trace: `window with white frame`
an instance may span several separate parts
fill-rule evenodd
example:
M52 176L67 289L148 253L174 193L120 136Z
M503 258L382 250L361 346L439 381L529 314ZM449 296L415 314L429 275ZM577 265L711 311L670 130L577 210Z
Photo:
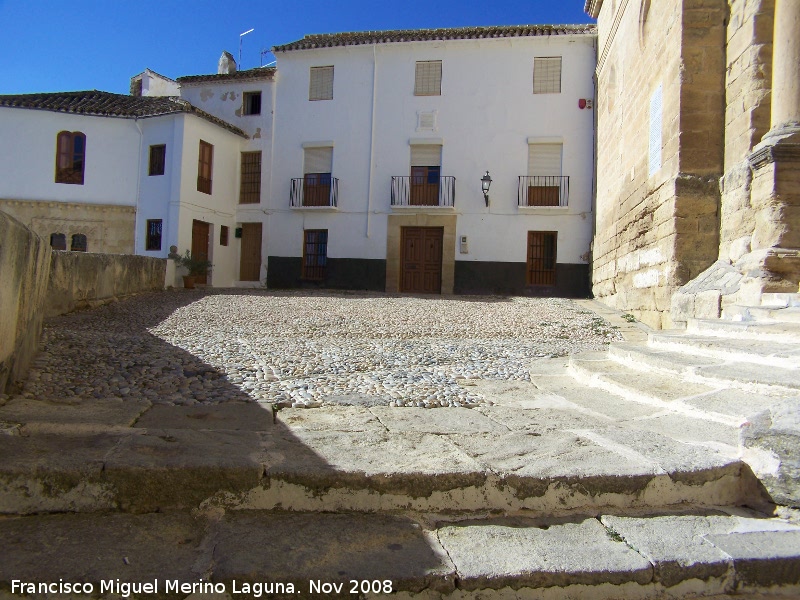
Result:
M533 94L542 94L561 93L561 83L562 57L540 57L534 58L533 81Z
M310 67L309 101L325 100L329 100L333 99L334 66L330 66Z
M441 95L442 64L442 60L433 60L429 61L416 61L414 95L421 96L437 96Z

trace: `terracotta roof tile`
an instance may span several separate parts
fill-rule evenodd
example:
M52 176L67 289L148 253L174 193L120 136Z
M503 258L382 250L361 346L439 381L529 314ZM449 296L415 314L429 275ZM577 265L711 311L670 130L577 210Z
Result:
M592 24L580 24L576 25L528 25L473 27L434 29L351 32L307 35L299 40L274 47L273 51L281 52L306 49L353 45L439 40L472 39L514 37L524 37L579 34L596 34L596 26Z
M115 94L96 90L86 91L44 93L13 95L0 95L0 107L21 108L88 115L130 118L144 118L176 113L189 113L209 121L243 137L248 137L241 129L197 108L181 98L161 96L134 96Z
M196 75L178 77L177 82L184 84L188 84L214 82L236 80L273 79L275 72L275 67L261 67L259 68L239 71L229 74L218 74Z

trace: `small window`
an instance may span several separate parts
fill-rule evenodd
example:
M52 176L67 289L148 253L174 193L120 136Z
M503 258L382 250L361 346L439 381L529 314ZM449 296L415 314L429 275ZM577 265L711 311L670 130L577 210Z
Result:
M533 83L533 93L538 94L561 93L561 79L562 57L545 57L543 58L534 58Z
M213 152L213 146L200 139L199 146L198 176L197 185L197 190L203 193L212 194L212 174Z
M150 145L149 164L149 176L165 175L165 166L166 146L162 144L162 145Z
M414 95L423 96L441 96L442 60L436 60L434 61L416 61L415 82Z
M304 237L303 261L302 278L313 281L324 281L327 262L327 246L328 230L304 230Z
M555 285L556 277L556 253L557 232L535 231L528 231L528 238L526 284L533 286L538 286L542 285L551 286Z
M240 190L239 203L244 204L255 204L260 203L261 179L261 165L262 151L254 152L241 152L241 165Z
M53 233L50 237L50 246L55 250L66 250L66 235L62 233Z
M58 183L84 185L84 178L86 135L80 132L72 132L62 131L57 135L56 166L55 182Z
M247 92L243 94L243 115L261 115L261 101L262 95L260 91L258 92Z
M220 246L228 246L229 232L229 226L220 226Z
M150 251L160 251L162 247L162 219L153 219L151 220L147 220L147 224L146 245L145 250Z
M325 66L321 67L311 67L310 72L309 101L324 100L329 100L333 99L333 90L334 66Z
M82 252L87 252L88 247L87 236L83 234L74 234L71 238L71 251Z

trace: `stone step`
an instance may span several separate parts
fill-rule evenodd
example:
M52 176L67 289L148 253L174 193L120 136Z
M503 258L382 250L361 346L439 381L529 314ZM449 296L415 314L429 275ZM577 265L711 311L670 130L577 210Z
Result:
M762 305L777 305L785 307L800 307L800 293L763 293L761 299Z
M800 322L800 307L787 307L779 305L744 306L732 305L724 308L722 312L722 318L726 320L735 321L756 321L777 322L796 323Z
M667 436L561 411L522 410L488 406L482 410L342 407L328 410L280 410L274 425L263 430L120 428L103 432L46 428L43 424L27 424L13 435L0 435L0 514L107 511L141 513L209 507L303 511L406 511L470 513L529 511L533 515L555 515L604 509L661 508L672 506L752 505L764 499L749 468L734 454L681 443Z
M4 541L4 560L0 562L0 584L4 598L41 597L54 595L37 593L39 584L79 583L92 585L93 597L127 596L164 598L235 597L303 598L320 597L371 597L401 593L401 597L444 598L483 597L592 598L596 599L713 597L733 593L737 598L768 591L772 596L795 597L800 593L800 527L753 511L710 508L702 511L630 515L607 512L561 519L531 519L521 515L461 521L446 515L429 515L423 520L412 516L341 513L279 513L263 511L233 511L215 515L176 513L78 515L66 514L13 517L0 520L0 536ZM129 587L144 584L152 587L142 590Z
M748 362L728 361L717 358L699 356L668 350L629 343L615 343L610 346L608 352L609 358L638 371L655 371L677 375L688 381L752 389L760 389L768 393L775 391L795 393L800 389L800 370Z
M789 369L800 369L800 345L784 342L763 341L759 339L726 338L710 335L697 335L680 332L667 332L653 332L649 334L648 345L655 349L672 351L696 356L713 358L725 361L747 362L759 365Z
M745 339L755 339L765 341L787 342L800 344L800 323L780 322L740 321L741 322L718 319L688 319L686 333L694 334Z

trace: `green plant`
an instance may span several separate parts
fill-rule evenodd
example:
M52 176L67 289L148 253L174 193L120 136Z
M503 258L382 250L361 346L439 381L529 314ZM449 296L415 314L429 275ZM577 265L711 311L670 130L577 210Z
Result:
M177 260L178 264L188 270L190 276L201 276L207 274L213 266L211 262L206 259L204 255L200 255L200 257L193 256L190 250L186 250L185 254Z
M632 323L636 321L635 317L631 314L628 313L621 315L621 318L630 323Z

